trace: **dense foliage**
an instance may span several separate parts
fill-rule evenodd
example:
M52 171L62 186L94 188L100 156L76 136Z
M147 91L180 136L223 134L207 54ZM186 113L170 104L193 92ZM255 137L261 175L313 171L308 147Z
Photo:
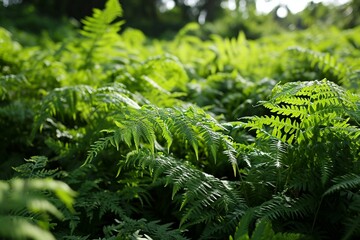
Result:
M122 9L117 0L108 0L103 10L95 9L92 16L82 20L83 27L75 36L56 43L47 38L36 46L21 46L6 29L0 28L0 121L1 127L0 236L9 239L265 239L355 239L360 237L360 46L360 27L345 31L330 27L326 32L314 28L304 31L284 33L249 41L242 32L234 39L211 35L207 41L196 36L198 24L188 24L171 41L149 40L139 30L127 29L120 34Z

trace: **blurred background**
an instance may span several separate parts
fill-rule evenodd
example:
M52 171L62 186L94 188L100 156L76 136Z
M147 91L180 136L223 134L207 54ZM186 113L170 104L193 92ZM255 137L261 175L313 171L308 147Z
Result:
M123 17L126 22L125 26L142 30L148 37L155 38L171 39L182 27L191 22L198 22L202 27L196 34L205 39L212 34L216 34L226 37L238 36L239 31L244 32L248 39L256 39L268 34L276 34L282 31L291 31L313 27L326 28L332 25L342 29L352 28L360 24L360 0L328 0L324 1L296 0L119 0L124 10ZM21 34L28 33L37 34L47 34L54 41L60 40L74 33L70 30L80 27L82 18L92 14L92 8L103 8L106 0L1 0L0 5L0 26L10 30L21 39ZM31 45L31 39L28 35L22 39Z

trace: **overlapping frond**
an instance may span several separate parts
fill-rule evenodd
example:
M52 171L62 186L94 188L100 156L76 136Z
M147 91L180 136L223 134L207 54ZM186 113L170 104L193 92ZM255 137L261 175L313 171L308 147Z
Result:
M312 80L316 79L320 80L321 79L326 78L338 84L345 84L349 73L348 69L334 57L328 53L321 53L307 49L299 47L293 47L288 49L288 54L289 52L293 63L287 63L287 70L297 79Z
M110 112L123 107L140 108L137 102L132 99L133 95L121 84L113 84L109 85L106 85L97 89L87 85L80 85L58 88L54 89L46 95L42 101L40 110L35 118L32 135L39 129L41 130L45 122L49 119L55 119L61 122L66 126L68 121L90 122L95 118L100 117L98 116L105 117Z
M222 233L223 234L229 230L232 231L239 219L246 210L247 206L244 201L233 182L219 179L209 174L203 172L190 165L168 155L160 154L154 156L147 150L132 151L127 157L126 162L126 166L135 166L147 169L151 172L155 180L161 177L166 179L165 184L172 187L172 198L174 199L176 195L181 195L181 203L179 207L182 214L180 225L185 229L193 225L204 223L212 226L205 229L203 235L209 237L209 233L216 234ZM238 214L233 215L234 211Z
M158 143L163 144L169 151L174 140L179 141L183 144L185 150L190 146L195 154L196 159L199 159L199 147L208 154L208 156L213 158L215 163L220 149L234 167L234 174L236 174L235 167L237 165L236 152L233 146L231 138L223 133L226 129L209 115L199 108L191 107L187 109L173 108L157 108L153 106L144 106L140 109L128 109L117 114L113 118L115 128L103 130L110 135L101 139L94 144L89 152L86 162L90 162L97 154L98 150L104 149L110 144L118 149L124 143L129 147L133 146L137 149L144 147L150 149L154 155L155 148L162 151Z

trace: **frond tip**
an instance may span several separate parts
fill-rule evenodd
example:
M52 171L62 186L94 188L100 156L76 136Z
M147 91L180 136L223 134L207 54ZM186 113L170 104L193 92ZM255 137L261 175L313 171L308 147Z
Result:
M106 34L109 30L117 32L121 26L122 22L117 23L114 25L110 25L116 18L122 16L122 10L121 6L117 0L107 0L104 10L97 9L93 9L93 17L86 17L82 22L84 25L84 30L80 32L83 35L90 38L99 37L103 34Z

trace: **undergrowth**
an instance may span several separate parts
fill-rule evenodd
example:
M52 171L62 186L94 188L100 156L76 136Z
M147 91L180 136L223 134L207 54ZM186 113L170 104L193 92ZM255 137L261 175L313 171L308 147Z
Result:
M360 42L359 28L345 31L334 29L324 32L310 30L283 34L250 41L242 33L231 39L215 36L203 41L191 33L199 27L196 23L185 26L172 41L150 40L136 29L127 29L120 34L123 10L117 0L108 0L103 10L95 9L93 14L82 21L83 26L74 37L36 47L21 46L7 30L0 28L0 116L1 132L0 237L8 239L274 239L357 239L360 235L360 164L360 139L359 50L354 43Z

